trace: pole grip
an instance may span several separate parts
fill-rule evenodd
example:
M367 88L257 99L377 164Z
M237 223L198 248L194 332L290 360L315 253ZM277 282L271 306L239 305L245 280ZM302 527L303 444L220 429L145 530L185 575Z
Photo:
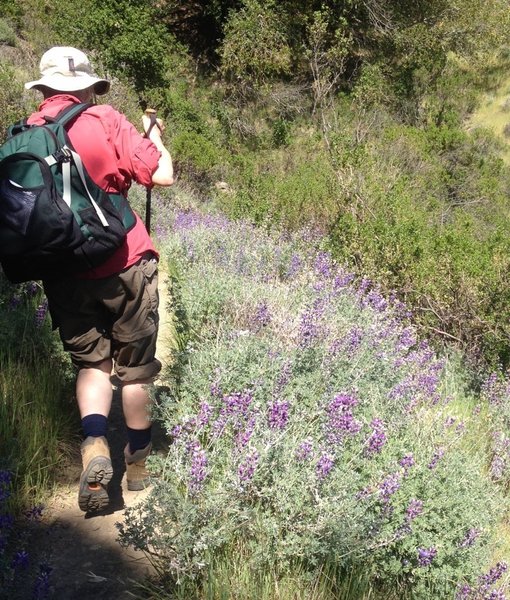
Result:
M150 119L150 124L148 129L145 133L145 138L149 138L150 133L155 125L161 130L157 121L157 115L156 110L151 108L146 108L145 113Z

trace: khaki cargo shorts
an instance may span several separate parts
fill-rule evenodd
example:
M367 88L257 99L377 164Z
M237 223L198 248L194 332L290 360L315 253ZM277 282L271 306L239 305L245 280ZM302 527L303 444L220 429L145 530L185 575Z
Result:
M162 364L155 357L159 318L158 313L158 263L153 254L149 253L132 266L119 273L103 279L90 280L70 278L58 281L45 282L44 287L54 328L58 327L65 351L69 352L74 365L79 368L91 368L107 359L114 359L114 375L122 384L138 380L149 381L159 373Z

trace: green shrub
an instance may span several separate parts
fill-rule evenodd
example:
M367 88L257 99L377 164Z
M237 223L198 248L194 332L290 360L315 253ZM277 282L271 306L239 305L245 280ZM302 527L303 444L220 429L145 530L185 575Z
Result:
M279 13L276 3L262 3L257 0L244 0L242 8L237 11L232 11L225 25L225 34L219 52L221 60L221 70L224 76L235 86L239 88L247 86L259 86L272 77L289 73L291 65L291 57L290 48L287 42L284 27L284 21Z
M314 251L307 234L269 238L245 223L231 224L223 218L189 212L177 214L165 249L180 273L180 299L189 327L189 339L175 396L162 399L161 415L173 441L167 458L153 463L161 475L145 504L129 510L121 531L121 541L151 552L163 574L184 584L189 597L201 597L206 591L205 572L221 588L222 581L236 581L236 570L241 561L255 573L266 574L275 591L286 577L300 578L302 590L324 568L366 574L365 590L377 598L451 598L460 583L474 584L491 560L494 527L499 519L499 493L486 476L485 447L474 442L481 426L460 394L453 403L442 362L402 319L400 305L392 305L368 282L352 287L352 276L336 266L328 254ZM226 553L230 553L232 570L219 583L211 565L222 564Z
M2 18L0 21L0 45L5 44L11 46L16 46L16 35L15 31L11 25L8 21Z

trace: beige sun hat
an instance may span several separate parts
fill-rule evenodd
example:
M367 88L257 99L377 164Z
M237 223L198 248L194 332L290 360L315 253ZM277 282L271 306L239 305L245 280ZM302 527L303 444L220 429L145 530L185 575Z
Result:
M102 95L108 92L110 85L108 80L97 77L93 71L87 56L81 51L72 47L53 47L42 55L40 63L41 79L24 84L26 89L38 89L45 87L58 91L69 92L83 90L93 86L95 94Z

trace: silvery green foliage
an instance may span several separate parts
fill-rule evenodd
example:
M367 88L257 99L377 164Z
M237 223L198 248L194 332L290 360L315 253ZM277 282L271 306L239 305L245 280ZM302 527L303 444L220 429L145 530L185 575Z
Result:
M176 396L162 401L161 414L172 442L167 458L156 467L162 473L145 505L129 509L120 540L156 554L160 568L176 579L197 576L214 554L237 548L258 569L287 570L298 564L311 574L325 563L369 573L374 586L422 598L478 597L478 578L488 563L492 530L498 518L498 492L484 474L484 459L465 441L471 423L459 422L443 390L443 363L406 323L404 307L385 299L369 281L354 284L353 277L334 263L326 252L318 251L312 235L299 238L267 236L249 226L189 212L175 215L171 234L165 242L165 252L179 273L179 302L185 310L190 336Z

